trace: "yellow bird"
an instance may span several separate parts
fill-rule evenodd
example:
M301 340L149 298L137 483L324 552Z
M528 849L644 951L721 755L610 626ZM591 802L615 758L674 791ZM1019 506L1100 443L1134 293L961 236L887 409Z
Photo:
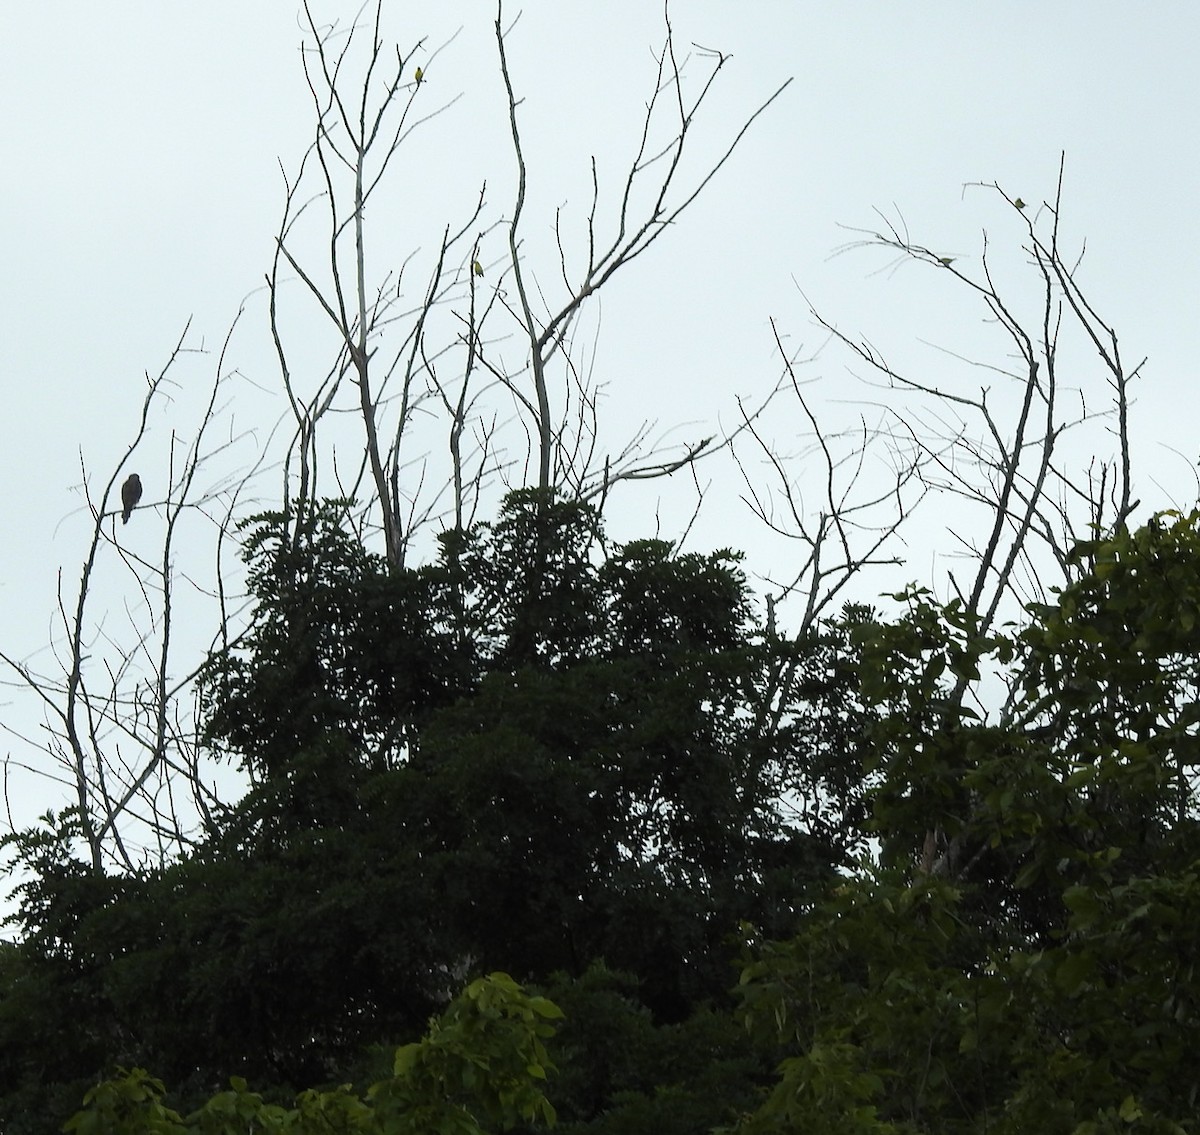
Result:
M414 76L416 84L420 84L423 78L424 73L422 68L418 66L415 71Z
M474 260L472 266L473 271L475 276L479 277L483 277L484 273L483 267L478 260Z

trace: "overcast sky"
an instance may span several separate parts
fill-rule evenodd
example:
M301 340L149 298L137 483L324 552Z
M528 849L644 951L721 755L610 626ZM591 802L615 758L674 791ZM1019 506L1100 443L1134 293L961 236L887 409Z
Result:
M971 265L985 228L994 242L1015 247L1021 235L995 197L963 185L991 181L1035 204L1052 197L1064 151L1063 233L1088 249L1083 270L1090 299L1119 330L1127 360L1149 356L1134 421L1151 478L1139 487L1148 509L1194 500L1193 361L1200 355L1196 136L1200 136L1199 11L1192 3L1059 2L834 4L679 0L671 10L677 46L694 53L686 77L704 74L704 48L731 55L696 130L695 170L718 156L749 115L786 80L793 79L679 226L613 284L602 304L593 375L606 385L613 436L647 418L701 437L735 421L735 397L762 394L780 377L772 317L794 350L823 345L805 299L844 330L862 334L908 365L935 366L920 344L987 348L981 314L948 291L944 274L912 268L890 274L888 257L863 252L834 256L853 226L878 225L876 210L903 220L915 239ZM238 430L256 429L236 459L249 462L278 416L261 285L283 205L281 166L294 171L311 139L314 121L298 53L304 34L295 6L282 0L8 3L0 43L0 218L0 352L3 533L0 543L0 650L49 668L59 568L69 595L86 549L88 522L79 493L81 456L93 481L110 476L134 432L148 372L158 372L190 319L192 347L218 348L243 302L246 307L229 355L248 383L229 413ZM530 169L530 239L549 236L556 206L575 224L584 217L593 153L603 188L615 188L636 139L663 31L662 8L645 0L530 2L508 40ZM387 32L425 68L428 105L450 104L404 151L391 223L374 216L384 268L433 245L442 225L459 219L486 178L495 217L510 209L514 176L489 3L388 2ZM695 541L748 547L752 574L783 571L734 493L717 494ZM804 373L830 407L863 398L841 356L824 350ZM151 502L167 474L172 413L161 411L136 462ZM14 774L8 800L19 821L59 801L52 786ZM615 500L612 520L637 536L654 518L654 489ZM213 373L214 358L190 356L179 369L178 412ZM926 546L913 543L906 578L927 578L936 562L936 524ZM0 705L3 721L35 734L37 714L14 694ZM771 428L785 449L804 423L781 409ZM317 3L321 19L354 20L354 4ZM110 601L117 620L137 603L118 591ZM16 739L3 737L0 752L31 758ZM152 508L135 535L153 547ZM662 529L673 535L686 518L667 512Z

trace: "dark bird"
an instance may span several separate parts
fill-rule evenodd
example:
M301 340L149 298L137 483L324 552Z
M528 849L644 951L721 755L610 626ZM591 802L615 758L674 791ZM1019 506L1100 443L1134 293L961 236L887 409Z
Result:
M143 488L139 476L135 473L129 476L123 484L121 490L121 498L123 507L122 522L127 523L133 510L141 499L143 492Z

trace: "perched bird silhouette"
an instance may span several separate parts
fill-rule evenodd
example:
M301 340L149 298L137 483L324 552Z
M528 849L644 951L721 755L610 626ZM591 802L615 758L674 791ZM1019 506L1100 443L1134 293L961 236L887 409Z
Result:
M123 507L122 518L123 524L127 523L133 510L141 499L143 492L143 488L138 474L133 473L124 482L121 489L121 498Z

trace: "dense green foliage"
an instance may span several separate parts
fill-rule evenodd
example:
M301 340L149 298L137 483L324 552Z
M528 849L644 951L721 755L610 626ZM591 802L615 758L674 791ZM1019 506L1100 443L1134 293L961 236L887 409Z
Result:
M745 1131L1012 1132L1195 1131L1200 1092L1200 990L1195 931L1200 914L1200 831L1195 806L1200 628L1200 515L1166 516L1134 533L1122 531L1076 548L1081 576L1013 635L978 637L958 606L937 609L924 594L912 593L908 618L864 634L866 690L888 709L874 733L881 773L872 823L883 848L881 862L832 887L795 938L758 949L744 977L745 1006L753 1023L792 1046L778 1087ZM1009 705L997 724L985 724L952 698L958 675L973 683L984 660L998 661L1009 678Z
M660 540L607 548L595 513L583 504L514 493L495 523L445 535L437 564L395 572L340 528L336 503L301 518L274 513L257 519L245 534L255 615L246 637L212 659L204 684L208 739L251 775L251 791L217 817L193 853L168 868L106 878L72 858L72 818L14 841L32 876L21 892L21 944L11 954L13 995L0 1002L0 1108L65 1115L89 1081L114 1065L153 1069L189 1108L238 1074L278 1103L303 1087L372 1076L372 1051L414 1037L466 977L498 969L555 988L572 1005L571 985L599 962L625 976L622 995L580 1000L642 1036L648 1062L676 1029L696 1028L732 1061L753 1064L744 1034L709 1017L735 979L738 925L749 920L775 936L793 932L808 887L851 859L863 786L844 758L856 734L847 631L797 645L756 626L744 578L732 553L676 554ZM564 1076L588 1083L563 1119L587 1124L612 1106L612 1092L654 1091L663 1081L603 1077L563 1060ZM676 1074L700 1084L709 1058L698 1051ZM707 1093L710 1124L730 1118L730 1102ZM30 1038L28 1019L65 1025ZM817 802L803 824L792 813L804 802Z
M389 1076L371 1085L362 1099L347 1084L326 1090L306 1089L290 1107L268 1103L239 1077L185 1118L166 1104L164 1084L141 1069L123 1072L89 1090L82 1109L63 1126L76 1135L179 1135L189 1131L208 1135L244 1135L248 1132L292 1132L296 1135L343 1132L347 1135L424 1135L436 1131L454 1135L480 1135L485 1129L508 1129L522 1123L554 1124L555 1113L543 1090L549 1065L544 1043L562 1012L546 998L528 996L507 974L495 974L472 982L435 1022L423 1039L396 1049Z
M31 875L21 890L20 941L0 953L0 1113L6 1132L54 1131L96 1080L118 1066L149 1069L169 1085L180 1116L228 1108L345 1108L338 1130L374 1130L383 1096L457 1110L446 1131L543 1120L540 1070L558 1065L544 1091L566 1132L678 1135L707 1130L908 1133L1195 1131L1200 1084L1194 925L1200 917L1200 835L1195 806L1200 645L1200 515L1173 515L1078 546L1074 582L1015 625L982 634L969 611L912 588L892 622L852 609L817 636L789 642L758 623L735 555L680 554L657 540L610 547L587 506L528 493L512 495L496 522L446 535L435 565L392 572L340 528L336 503L305 517L264 515L246 531L256 611L248 635L212 659L205 680L208 740L249 772L251 791L215 819L194 853L165 869L103 877L73 857L71 815L11 841ZM519 1032L486 1034L494 1058L464 1056L481 987L445 1008L460 985L496 969L536 985L565 1014L556 1037L531 1057ZM140 1072L108 1082L88 1106L163 1108L158 1082ZM466 1066L485 1095L515 1067L537 1080L515 1111L462 1094ZM419 1041L431 1016L452 1051L413 1088ZM507 978L498 996L529 1007Z

